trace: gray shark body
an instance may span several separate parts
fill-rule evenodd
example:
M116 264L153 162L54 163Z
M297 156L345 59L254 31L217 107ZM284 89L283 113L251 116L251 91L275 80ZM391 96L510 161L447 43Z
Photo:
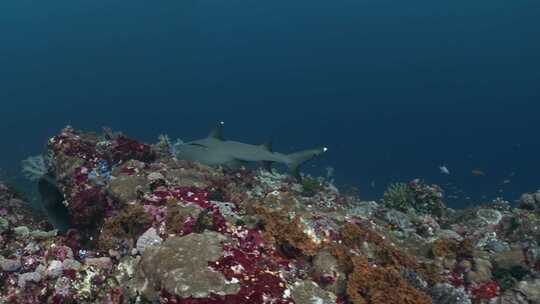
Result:
M299 166L305 162L325 152L327 148L319 148L302 151L290 154L277 153L272 151L270 145L253 145L224 139L221 134L221 124L210 133L208 137L184 143L182 142L174 145L174 153L176 158L189 160L208 165L219 165L233 167L246 163L253 162L260 162L265 164L278 163L286 165L293 174L298 175Z

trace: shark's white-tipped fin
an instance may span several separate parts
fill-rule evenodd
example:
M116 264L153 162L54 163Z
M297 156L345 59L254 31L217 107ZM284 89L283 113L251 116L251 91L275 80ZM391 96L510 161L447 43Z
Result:
M223 136L223 131L222 131L224 124L224 123L222 120L217 126L212 129L208 136L208 138L212 138L220 140L225 140Z

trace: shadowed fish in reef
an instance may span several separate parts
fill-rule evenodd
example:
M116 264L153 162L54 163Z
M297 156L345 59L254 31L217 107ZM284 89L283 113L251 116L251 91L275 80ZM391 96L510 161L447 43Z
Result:
M259 162L268 167L273 163L280 163L286 165L291 173L298 177L299 175L299 168L302 164L327 151L326 147L311 149L289 154L285 154L272 151L270 144L254 145L223 139L222 132L223 123L220 123L216 128L211 131L209 135L205 138L184 143L180 141L173 146L173 153L176 158L181 159L189 160L208 165L221 165L231 167L237 167L249 162Z

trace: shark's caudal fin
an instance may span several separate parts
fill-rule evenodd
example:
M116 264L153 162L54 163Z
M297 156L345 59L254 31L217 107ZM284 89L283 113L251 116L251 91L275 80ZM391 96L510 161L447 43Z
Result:
M328 150L325 146L324 148L319 148L301 151L287 155L290 161L287 165L289 169L290 173L296 177L299 177L299 167L305 162L319 155L320 155Z

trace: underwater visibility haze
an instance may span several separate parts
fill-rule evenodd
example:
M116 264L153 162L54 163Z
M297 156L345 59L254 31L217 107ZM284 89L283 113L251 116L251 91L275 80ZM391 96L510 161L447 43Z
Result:
M358 187L363 194L371 198L379 196L388 183L420 177L443 185L449 183L472 198L471 203L501 195L513 198L538 187L537 168L540 52L539 5L530 1L454 2L438 3L423 1L404 3L385 1L294 2L248 3L241 1L168 1L152 6L143 1L96 3L90 1L43 3L28 1L7 1L2 4L1 93L3 142L10 148L2 151L1 168L14 170L22 156L40 153L47 139L68 123L78 128L97 131L105 125L150 142L163 132L187 140L201 137L218 121L225 121L227 136L255 144L272 139L275 146L287 151L326 144L331 150L317 166L321 175L326 166L334 167L337 181ZM448 176L438 174L440 165L447 165L452 174ZM480 178L470 173L477 168L487 175ZM512 183L501 185L508 178Z
M540 158L540 3L528 0L463 1L391 0L284 1L197 0L177 1L5 1L0 4L0 126L2 137L0 164L0 303L54 303L200 303L418 303L540 303ZM396 290L396 297L381 291Z

